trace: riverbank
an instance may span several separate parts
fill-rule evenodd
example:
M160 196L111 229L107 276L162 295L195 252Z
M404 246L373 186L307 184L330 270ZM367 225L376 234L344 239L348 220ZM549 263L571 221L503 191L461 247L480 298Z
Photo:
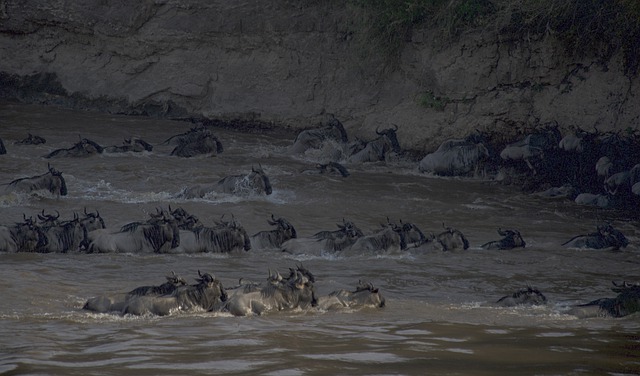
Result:
M278 1L274 3L246 2L240 3L164 0L117 6L92 0L74 4L4 1L0 7L0 98L106 112L176 119L208 119L255 129L287 129L292 132L314 126L332 114L342 121L350 136L371 139L375 129L395 124L399 126L398 138L403 148L425 152L433 151L445 139L463 137L476 130L502 133L506 139L515 139L538 124L557 122L562 131L577 127L604 131L637 128L640 110L635 104L640 91L638 80L629 71L629 56L621 46L610 45L607 56L584 47L585 54L570 53L561 26L549 20L547 30L534 22L537 9L515 6L514 1L454 2L458 7L485 4L485 8L462 8L462 26L451 32L440 23L410 22L391 51L379 45L371 26L372 12L357 2ZM512 17L523 17L518 31L500 26L513 24Z

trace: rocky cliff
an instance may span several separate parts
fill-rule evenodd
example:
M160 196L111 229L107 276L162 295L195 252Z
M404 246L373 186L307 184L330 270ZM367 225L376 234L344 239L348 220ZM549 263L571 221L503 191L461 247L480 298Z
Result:
M639 81L624 74L620 55L605 62L596 57L577 60L568 57L552 33L532 38L510 38L495 29L469 30L457 38L444 41L432 28L415 28L405 39L398 62L391 65L372 48L363 53L363 32L357 21L363 16L357 8L330 2L293 1L141 0L132 2L119 0L0 0L0 97L123 113L173 117L203 117L268 124L295 129L313 126L327 114L334 114L352 135L370 139L375 129L397 123L402 147L423 151L433 150L443 139L463 136L475 129L509 132L556 120L564 130L576 126L599 130L637 128L640 118Z

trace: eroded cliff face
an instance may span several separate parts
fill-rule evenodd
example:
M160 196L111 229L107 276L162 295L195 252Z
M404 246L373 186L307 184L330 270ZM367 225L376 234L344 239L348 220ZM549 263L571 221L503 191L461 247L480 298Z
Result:
M596 60L571 61L552 35L524 41L512 40L492 29L469 32L447 45L429 29L414 30L403 51L398 66L386 66L384 56L363 52L357 8L297 1L142 0L133 2L109 0L0 0L0 93L1 97L117 112L176 117L201 117L255 121L295 129L313 126L330 112L343 122L351 136L371 138L375 129L397 123L402 147L430 152L444 139L466 135L475 129L513 133L518 129L556 120L564 130L575 126L599 130L637 128L640 118L638 80L624 76L620 57L605 64Z

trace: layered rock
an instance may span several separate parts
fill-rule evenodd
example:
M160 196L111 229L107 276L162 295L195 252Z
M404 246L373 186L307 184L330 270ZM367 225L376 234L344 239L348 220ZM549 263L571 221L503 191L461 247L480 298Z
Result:
M375 128L398 124L398 139L404 148L424 151L435 150L443 140L467 135L475 129L515 134L516 130L556 120L563 129L576 126L602 130L636 128L640 117L638 80L625 76L619 56L605 63L596 58L573 61L551 35L528 40L513 39L495 30L472 30L444 46L435 31L427 28L414 30L405 44L398 64L391 65L373 49L363 49L364 32L358 23L359 9L334 2L276 1L143 0L134 2L94 0L72 1L0 0L0 97L123 113L183 118L198 117L267 123L290 128L311 127L330 112L343 122L351 137L373 138Z

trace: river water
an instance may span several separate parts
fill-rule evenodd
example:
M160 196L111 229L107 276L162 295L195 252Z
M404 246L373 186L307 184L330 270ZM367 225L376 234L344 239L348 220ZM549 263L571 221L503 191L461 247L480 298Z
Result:
M0 133L9 153L0 157L0 183L46 172L49 161L66 178L69 195L58 198L42 194L1 196L0 203L1 223L10 224L44 211L69 219L77 212L98 210L110 228L146 218L159 207L183 207L206 224L233 215L251 233L271 229L266 220L273 214L289 219L303 238L321 230L332 230L346 217L370 233L388 218L416 223L425 233L438 233L444 223L465 233L472 246L467 251L443 252L430 249L391 254L313 255L250 251L242 254L166 255L107 254L0 254L0 374L127 375L185 374L350 375L450 375L529 374L533 375L636 374L640 372L640 317L580 319L565 313L571 305L613 295L610 280L639 280L639 224L618 212L579 207L569 201L544 199L489 181L432 177L419 173L415 161L347 166L352 174L347 178L299 173L322 159L322 155L295 157L286 153L294 135L239 133L223 129L215 130L226 150L217 156L186 159L168 155L173 147L159 144L170 136L187 131L190 123L3 103L0 107ZM337 289L353 289L359 279L373 282L388 300L385 308L335 312L296 311L253 317L234 317L219 313L178 314L166 317L135 317L90 313L80 309L88 298L107 292L124 292L141 285L160 284L172 270L192 281L200 270L215 274L227 287L236 284L240 277L259 281L267 277L268 268L283 272L301 262L316 275L316 289L321 296ZM192 200L174 198L187 185L213 183L225 175L245 173L260 163L273 184L273 195L241 197L221 195ZM68 147L84 136L104 146L117 145L129 136L139 136L156 146L152 152L48 160L41 157L57 148ZM610 220L632 243L619 252L565 249L559 245L575 235L592 232L602 220ZM546 307L501 308L494 305L495 300L528 285L539 288L550 300ZM527 242L527 248L509 251L484 251L478 245L498 238L497 227L518 228ZM44 146L13 146L30 132L48 139Z

